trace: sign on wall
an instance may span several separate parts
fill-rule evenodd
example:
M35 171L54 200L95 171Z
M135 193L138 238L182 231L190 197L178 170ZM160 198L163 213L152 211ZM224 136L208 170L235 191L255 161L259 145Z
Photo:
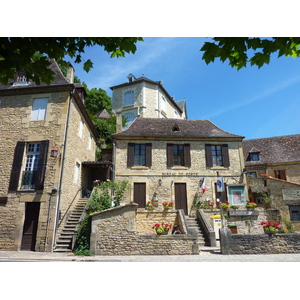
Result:
M228 186L228 190L229 198L230 205L236 206L241 205L246 205L245 188L244 186Z
M289 188L287 189L282 189L283 199L283 200L287 201L288 200L300 200L300 189L296 188Z

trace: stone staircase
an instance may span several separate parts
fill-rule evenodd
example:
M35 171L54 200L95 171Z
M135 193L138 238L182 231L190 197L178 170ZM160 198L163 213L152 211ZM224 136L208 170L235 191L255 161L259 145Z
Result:
M73 235L75 234L77 225L79 223L85 207L88 200L88 198L80 198L76 204L73 210L70 212L68 217L64 225L63 229L62 229L58 238L56 241L54 252L71 252L72 250L72 243Z
M201 226L198 221L197 218L193 217L185 216L187 225L189 229L195 229L198 233L198 240L199 248L206 246L209 246L209 242L206 240L205 235L204 236L202 229L201 231Z

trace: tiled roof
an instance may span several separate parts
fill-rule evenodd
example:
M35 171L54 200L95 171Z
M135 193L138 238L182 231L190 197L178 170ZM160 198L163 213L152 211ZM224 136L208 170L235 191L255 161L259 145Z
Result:
M255 139L243 140L243 149L245 162L246 166L253 165L257 165L271 163L282 163L289 162L300 161L300 133L295 135L291 135L274 137ZM247 161L249 153L253 152L253 149L256 149L259 154L259 161Z
M244 137L226 132L224 131L208 120L198 120L176 119L169 119L147 118L136 118L132 123L127 129L119 133L111 135L114 137L143 137L178 138L238 138L243 139Z
M50 59L51 63L49 67L55 74L55 78L53 82L51 82L50 86L70 85L70 82L65 78L57 64L55 60L54 59ZM7 85L4 85L0 83L0 90L12 90L25 89L35 87L49 86L45 83L42 83L39 85L30 80L28 85L13 85L14 81L14 79L10 79Z

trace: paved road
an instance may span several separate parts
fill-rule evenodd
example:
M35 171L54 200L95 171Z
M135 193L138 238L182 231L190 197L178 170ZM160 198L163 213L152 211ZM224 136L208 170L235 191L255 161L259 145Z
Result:
M8 262L44 261L42 262L51 261L80 262L300 262L300 253L294 254L273 254L269 255L265 254L259 255L222 255L218 248L203 247L199 255L182 255L174 256L176 255L166 256L149 255L119 256L74 256L73 253L55 253L20 251L16 252L4 251L0 251L0 262Z

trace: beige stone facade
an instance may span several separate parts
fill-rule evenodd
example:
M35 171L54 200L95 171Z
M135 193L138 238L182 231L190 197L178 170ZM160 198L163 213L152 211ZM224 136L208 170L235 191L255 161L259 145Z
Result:
M12 82L6 86L0 85L0 118L1 122L0 145L0 245L0 250L24 250L51 251L54 243L56 224L59 224L59 216L64 215L71 201L82 196L77 191L82 188L87 188L87 173L82 172L82 162L95 160L95 142L97 134L85 110L83 102L83 87L70 83L59 71L56 64L53 60L51 66L56 73L56 80L49 86L45 85L37 86L33 83L19 86ZM46 104L39 109L42 115L45 109L45 116L35 118L33 115L36 110L36 100L45 99L41 101ZM57 158L51 157L51 151L55 147L59 150Z
M170 137L159 137L158 134L150 137L146 129L143 130L148 137L141 137L139 132L135 137L134 133L144 126L137 122L145 122L156 132L155 126L166 126L172 128L173 124L177 124L183 130L183 126L189 126L193 120L182 120L181 123L173 119L159 121L166 124L157 124L157 119L137 119L128 130L117 134L113 135L115 142L115 164L114 168L115 180L129 180L133 188L132 191L131 199L135 200L137 191L135 190L138 183L143 184L145 189L145 196L140 205L141 208L148 202L158 201L158 208L162 208L163 201L171 201L175 203L175 209L185 209L185 213L189 214L194 204L198 201L211 201L216 205L217 198L216 187L217 178L222 177L227 188L231 186L239 186L246 189L245 179L242 149L242 137L237 136L233 137L228 136L226 137L198 137L189 138L187 133L186 137L175 138L176 132L170 133L166 130ZM147 144L151 145L151 153L152 161L151 166L133 164L132 166L128 166L129 144L138 145ZM208 166L206 159L207 153L206 144L215 145L221 145L226 144L228 147L229 166L220 165ZM177 145L189 145L190 165L178 165L168 166L167 150L168 144ZM205 177L206 191L202 194L201 181ZM185 203L179 204L179 197L186 197ZM177 195L180 185L184 190L182 195ZM198 128L200 133L204 128ZM182 132L182 136L186 135Z

